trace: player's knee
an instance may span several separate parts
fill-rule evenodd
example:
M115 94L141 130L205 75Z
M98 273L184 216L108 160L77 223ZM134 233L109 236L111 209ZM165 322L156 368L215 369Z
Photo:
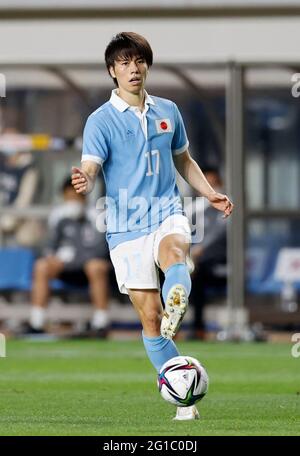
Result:
M167 261L169 265L175 263L184 261L184 255L183 250L178 247L174 246L169 249L168 248Z

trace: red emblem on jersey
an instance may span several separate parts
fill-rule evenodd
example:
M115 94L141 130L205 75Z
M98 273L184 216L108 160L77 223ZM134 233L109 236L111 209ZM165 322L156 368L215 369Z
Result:
M160 126L162 130L166 130L168 127L167 123L164 121L163 120L160 124Z

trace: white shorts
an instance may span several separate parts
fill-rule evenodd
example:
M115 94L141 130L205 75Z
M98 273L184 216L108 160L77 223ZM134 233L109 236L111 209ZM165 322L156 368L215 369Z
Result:
M158 269L159 265L158 259L159 245L161 240L166 236L170 234L181 234L185 236L186 242L191 243L191 231L187 217L181 214L174 214L165 219L158 229L151 233L133 240L124 242L118 245L110 251L110 255L115 271L117 281L120 292L124 294L128 294L128 289L160 289Z

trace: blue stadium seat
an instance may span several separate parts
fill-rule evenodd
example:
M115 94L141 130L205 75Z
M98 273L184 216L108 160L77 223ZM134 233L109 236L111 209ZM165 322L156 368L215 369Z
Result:
M0 248L0 290L7 291L30 291L32 287L32 276L34 264L36 257L35 253L30 249L15 247L17 248L8 248ZM53 291L76 291L83 293L87 291L87 286L76 286L59 279L55 279L50 282L50 286Z
M268 294L277 294L281 292L283 284L281 281L276 280L274 274L278 255L281 248L291 245L288 237L270 234L267 236L263 236L255 238L249 239L246 254L246 287L248 292L259 295ZM296 282L294 285L296 289L300 290L300 282Z
M33 266L35 259L35 254L31 249L21 248L15 247L17 248L0 248L0 290L12 290L27 291L31 289L32 275Z

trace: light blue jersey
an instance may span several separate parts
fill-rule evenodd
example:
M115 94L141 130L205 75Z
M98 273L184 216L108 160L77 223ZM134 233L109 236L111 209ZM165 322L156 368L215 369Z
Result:
M157 229L162 222L170 215L183 212L180 195L176 183L176 172L172 156L184 152L188 147L188 141L182 118L176 104L171 101L157 97L150 97L146 92L145 109L142 114L136 107L131 107L117 95L117 89L112 91L111 99L100 107L88 117L83 134L83 148L82 161L93 161L101 165L106 185L107 203L107 238L110 249L123 242L135 239Z

